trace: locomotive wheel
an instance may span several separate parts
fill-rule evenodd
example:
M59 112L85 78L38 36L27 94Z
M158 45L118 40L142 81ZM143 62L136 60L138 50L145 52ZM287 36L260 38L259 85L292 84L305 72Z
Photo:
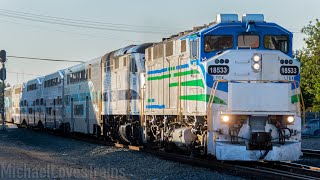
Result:
M165 142L164 147L164 149L165 151L171 153L169 152L174 152L176 148L174 143L170 143L169 141L169 143Z

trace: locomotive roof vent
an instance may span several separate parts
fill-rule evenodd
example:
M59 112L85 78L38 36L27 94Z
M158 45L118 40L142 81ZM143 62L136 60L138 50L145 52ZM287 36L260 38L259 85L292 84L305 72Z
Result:
M238 22L238 15L236 14L217 14L216 22L219 23L227 23L234 22Z
M242 22L251 22L249 21L258 22L264 22L264 15L262 14L244 14L242 17Z

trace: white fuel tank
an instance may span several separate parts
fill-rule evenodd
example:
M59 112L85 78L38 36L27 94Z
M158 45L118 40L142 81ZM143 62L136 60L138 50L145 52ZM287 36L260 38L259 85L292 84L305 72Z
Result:
M175 129L173 133L173 141L176 145L178 147L182 149L184 149L188 147L191 143L193 141L196 139L196 135L194 135L191 131L192 128L190 127L183 127L181 128Z

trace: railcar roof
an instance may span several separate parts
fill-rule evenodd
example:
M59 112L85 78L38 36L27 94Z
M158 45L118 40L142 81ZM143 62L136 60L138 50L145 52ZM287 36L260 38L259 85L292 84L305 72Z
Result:
M102 57L100 56L98 57L93 59L80 64L75 65L64 69L59 71L70 72L68 71L73 70L84 69L86 65L93 64L101 63L100 62Z
M38 84L42 84L42 80L44 79L44 76L41 76L30 80L25 83L26 85L32 83L36 82Z
M155 43L146 43L138 45L132 47L129 49L128 49L127 53L145 53L145 49L153 45Z
M106 53L103 57L106 59L114 59L116 57L122 56L126 54L135 53L144 53L146 48L150 47L151 46L156 43L142 43L144 44L136 45L130 45L113 51Z
M127 51L133 47L137 45L130 45L128 46L127 46L123 48L121 48L115 51L113 55L115 57L121 56L127 54Z
M48 74L44 76L44 79L48 79L52 78L52 77L57 75L61 77L59 78L63 78L64 71L67 69L62 69L57 71L56 71L52 73Z

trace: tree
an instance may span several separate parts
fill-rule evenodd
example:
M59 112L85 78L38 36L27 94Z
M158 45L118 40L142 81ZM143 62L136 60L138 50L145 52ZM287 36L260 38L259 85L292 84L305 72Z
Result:
M320 111L320 23L318 19L316 19L315 23L311 22L306 26L302 28L301 32L307 36L304 39L306 47L299 51L299 57L301 64L301 86L303 94L305 100L305 104L307 108L312 108L313 111Z

